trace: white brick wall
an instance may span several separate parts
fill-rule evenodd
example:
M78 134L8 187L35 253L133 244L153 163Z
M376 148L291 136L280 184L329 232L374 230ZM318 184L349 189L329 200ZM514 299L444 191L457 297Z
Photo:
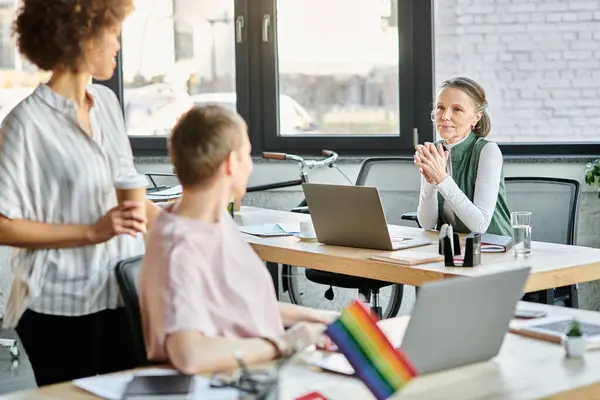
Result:
M435 0L435 32L436 84L452 76L466 75L481 83L486 89L493 129L493 139L499 141L592 141L600 138L600 26L600 0Z

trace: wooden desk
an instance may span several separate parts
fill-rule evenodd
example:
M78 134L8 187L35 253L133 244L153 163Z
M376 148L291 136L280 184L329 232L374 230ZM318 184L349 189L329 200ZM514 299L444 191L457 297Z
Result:
M565 358L562 346L508 333L499 355L488 361L419 377L408 385L396 398L411 399L547 399L561 400L600 398L600 350L588 351L583 360ZM321 371L309 365L311 359L327 356L319 352L308 352L282 371L281 399L291 399L316 389L332 400L356 400L373 398L360 381L354 378ZM75 387L70 382L33 390L13 393L0 398L4 400L71 399L95 399L95 397ZM584 321L600 323L600 313L521 302L521 307L546 310L549 316L572 315ZM403 317L386 321L394 325L390 328L400 336L403 332L407 320Z
M515 260L510 253L482 254L482 264L473 268L445 267L443 262L412 266L403 266L371 260L369 256L382 251L325 245L315 242L305 242L293 237L263 238L245 234L246 239L264 261L298 266L397 283L419 286L428 281L457 276L477 276L525 265L532 267L531 274L526 284L526 292L542 290L600 279L600 249L538 242L533 242L531 256L524 260ZM311 219L309 215L249 207L244 207L234 216L238 225L254 225L264 223L284 223L288 229L298 229L298 221ZM415 227L389 226L393 236L423 238L436 241L438 237L437 232L431 232ZM437 254L437 244L418 249Z

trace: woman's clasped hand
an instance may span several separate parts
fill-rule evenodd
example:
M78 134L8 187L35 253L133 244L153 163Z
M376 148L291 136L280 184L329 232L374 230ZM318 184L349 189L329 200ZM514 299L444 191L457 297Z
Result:
M437 147L432 143L425 142L425 144L416 146L416 150L414 156L414 161L420 172L427 182L431 184L439 184L448 176L446 168L449 152L439 143Z

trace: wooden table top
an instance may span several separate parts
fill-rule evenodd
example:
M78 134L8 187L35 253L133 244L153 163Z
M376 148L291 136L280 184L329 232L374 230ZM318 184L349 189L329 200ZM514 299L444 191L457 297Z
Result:
M488 361L418 377L394 398L407 399L555 399L600 398L600 350L588 350L583 359L566 359L563 346L547 342L508 333L498 356ZM363 384L355 378L322 371L310 364L317 358L328 357L324 353L312 351L302 355L282 371L280 399L293 399L312 390L319 391L330 400L365 399L373 398ZM93 399L97 398L68 382L38 389L13 393L0 398L6 400L65 398L76 400ZM567 315L574 316L583 321L600 323L600 313L522 302L519 307L547 311L549 317ZM387 320L387 330L402 336L407 321L406 317Z
M263 238L245 234L246 239L261 258L265 261L298 266L397 283L419 286L425 282L456 276L477 276L523 266L531 266L531 273L526 284L526 292L547 289L600 279L600 249L578 246L572 246L540 242L532 242L531 256L525 259L513 259L511 252L482 254L482 263L475 268L447 267L441 262L411 266L404 266L372 260L370 256L383 251L326 245L316 242L302 241L294 237ZM289 230L297 230L300 220L310 220L310 215L250 207L242 207L241 211L236 213L235 220L238 225L254 225L266 223L283 223ZM417 228L389 225L392 236L422 238L437 241L438 233ZM415 251L437 253L437 244L415 249ZM407 252L413 250L401 250Z

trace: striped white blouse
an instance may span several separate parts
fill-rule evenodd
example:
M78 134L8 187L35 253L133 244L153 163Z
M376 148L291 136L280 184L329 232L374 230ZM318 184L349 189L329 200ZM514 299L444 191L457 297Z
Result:
M93 224L117 204L113 182L119 175L134 171L133 158L118 100L111 90L101 85L91 85L86 88L94 103L90 111L91 136L87 135L77 123L77 110L74 102L57 94L43 83L7 115L0 127L0 213L11 219L24 219L53 224ZM121 235L101 244L70 248L41 250L15 249L11 263L14 277L4 317L4 327L14 327L27 307L39 313L68 316L79 316L117 307L121 302L114 274L114 267L118 261L144 252L143 237Z

